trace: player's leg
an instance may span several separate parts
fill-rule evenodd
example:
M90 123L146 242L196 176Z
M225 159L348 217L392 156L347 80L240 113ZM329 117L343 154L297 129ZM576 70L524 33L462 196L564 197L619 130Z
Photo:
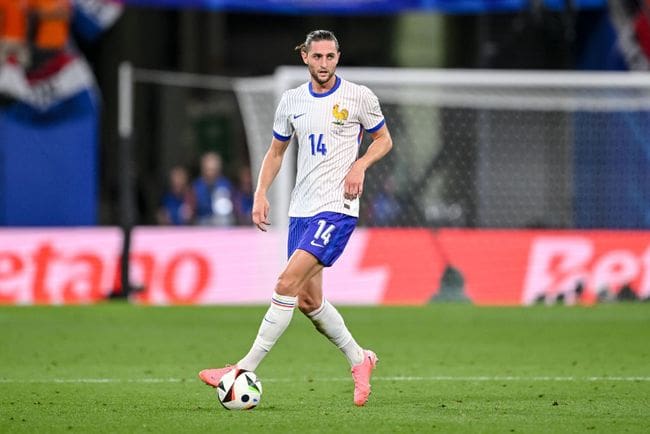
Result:
M286 329L292 318L299 290L314 275L322 270L322 266L314 256L302 250L295 250L284 270L280 275L276 283L274 292L270 306L263 318L256 337L250 350L236 365L236 368L254 371ZM222 377L235 366L227 366L219 369L205 369L199 373L199 377L207 384L216 387Z
M318 260L303 251L298 253L297 249L309 227L310 218L296 218L292 217L290 220L288 242L288 263L284 271L277 280L271 304L263 320L254 343L250 351L239 363L245 365L245 369L254 370L277 339L286 328L291 319L296 302L297 286L305 283L300 280L307 280L319 269ZM206 384L216 387L223 375L235 367L229 365L219 369L206 369L200 372L199 376Z
M322 269L317 274L312 277L301 290L298 297L300 311L308 316L317 329L342 351L352 367L351 371L355 386L354 391L354 403L359 406L365 405L371 392L370 379L378 359L374 352L360 347L349 331L341 315L333 305L323 298L322 283Z
M311 278L301 290L298 297L299 308L312 322L318 331L328 338L335 346L341 350L352 367L363 362L364 358L363 348L359 346L347 327L342 317L336 308L328 301L323 298L322 284L323 278L323 273L321 269L316 275Z
M285 331L291 320L300 288L315 274L322 270L322 266L314 256L302 250L297 249L292 255L286 268L280 275L276 284L271 304L262 321L256 338L248 354L236 364L243 369L254 371L262 360Z

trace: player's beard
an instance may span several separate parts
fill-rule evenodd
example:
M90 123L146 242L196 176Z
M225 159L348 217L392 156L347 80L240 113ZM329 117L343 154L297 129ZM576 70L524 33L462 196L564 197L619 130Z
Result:
M310 71L312 79L315 81L320 85L322 86L331 80L335 73L334 69L331 71L327 71L327 76L324 80L319 77L319 70L312 70Z

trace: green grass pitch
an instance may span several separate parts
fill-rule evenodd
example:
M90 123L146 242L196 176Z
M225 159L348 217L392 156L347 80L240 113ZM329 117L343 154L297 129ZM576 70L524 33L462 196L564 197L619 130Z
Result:
M354 335L364 345L375 350L381 359L373 380L373 393L366 407L358 408L352 404L352 384L346 359L297 312L291 326L257 371L265 387L261 405L251 412L230 412L220 407L213 389L203 385L195 375L200 369L237 361L249 348L265 307L179 307L159 308L112 303L85 307L0 307L0 433L41 432L156 432L269 432L406 433L439 432L534 433L648 432L650 428L650 304L625 304L590 307L479 308L467 305L442 304L423 307L348 307L340 309Z

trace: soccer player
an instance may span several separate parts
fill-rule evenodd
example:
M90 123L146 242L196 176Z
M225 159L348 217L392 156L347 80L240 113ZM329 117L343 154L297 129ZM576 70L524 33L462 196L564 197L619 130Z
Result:
M354 404L364 406L370 394L370 376L378 360L374 352L363 348L355 341L336 308L322 297L323 268L331 266L343 252L358 219L359 205L366 170L388 153L392 146L392 141L384 120L377 97L366 87L346 81L335 74L340 55L338 40L331 31L317 30L307 34L304 43L296 47L309 71L311 81L284 93L276 110L272 141L261 166L252 212L253 223L262 231L267 231L270 204L265 195L280 169L285 152L294 134L298 144L297 176L289 207L288 263L277 280L270 306L263 319L256 338L249 352L234 366L200 371L199 376L207 385L216 387L224 374L235 368L254 371L289 325L296 305L314 323L315 327L343 352L350 364L354 385ZM359 147L364 129L372 136L372 142L364 155L358 158Z

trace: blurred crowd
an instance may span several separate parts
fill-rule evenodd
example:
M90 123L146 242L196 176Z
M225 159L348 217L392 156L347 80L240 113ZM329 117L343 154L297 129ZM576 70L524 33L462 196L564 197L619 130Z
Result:
M158 225L242 226L252 225L252 212L254 189L250 167L244 165L238 169L234 180L224 175L222 158L219 153L212 151L203 154L200 158L198 175L192 180L190 168L182 165L175 165L168 171L166 188L161 198L156 215ZM392 176L386 176L383 183L379 188L371 189L365 204L361 218L368 221L373 226L384 226L399 225L403 208L398 196Z
M219 153L210 151L203 154L200 160L200 174L192 181L189 169L181 165L176 165L169 170L166 190L162 197L157 216L158 223L162 225L188 225L221 226L246 225L252 224L251 214L253 203L253 186L251 172L249 167L242 167L238 170L237 178L234 182L223 174L223 160Z

